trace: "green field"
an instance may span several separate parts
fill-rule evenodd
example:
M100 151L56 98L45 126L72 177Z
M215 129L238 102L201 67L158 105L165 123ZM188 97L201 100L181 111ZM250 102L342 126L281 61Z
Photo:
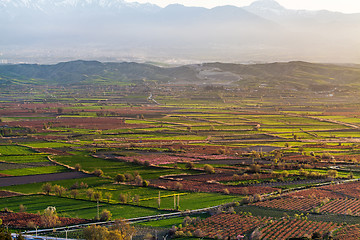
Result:
M88 219L92 219L96 217L97 209L97 203L91 201L63 198L53 196L37 195L30 195L28 196L23 196L7 198L3 199L0 203L0 209L6 208L10 209L14 211L19 211L20 204L22 204L26 207L28 212L35 213L40 212L45 209L49 206L54 206L60 216L72 217L76 217ZM112 212L113 218L130 218L144 216L148 216L158 214L162 212L155 209L126 205L116 204L112 204L100 203L100 209L106 209Z
M186 173L196 173L196 171L190 171L178 169L168 169L153 167L147 167L139 165L132 163L123 162L116 160L109 160L97 158L90 156L85 153L76 153L72 156L60 156L54 157L55 160L64 164L74 166L79 163L83 169L91 172L97 169L101 169L106 176L114 177L120 173L132 173L136 171L145 179L155 179L161 176L166 175Z
M27 147L15 145L0 145L0 154L3 155L29 155L37 153L33 150Z
M60 216L94 219L97 213L97 202L91 192L101 193L98 210L110 210L114 218L131 218L180 211L194 210L226 204L231 206L220 210L250 212L254 215L281 218L286 214L292 216L309 213L308 219L337 222L345 221L350 224L359 222L357 209L343 214L314 213L314 208L305 211L281 210L246 204L269 193L279 194L298 187L315 188L317 183L313 179L322 177L321 182L341 181L350 178L360 178L360 134L358 126L360 117L359 88L332 84L327 85L329 92L311 90L312 84L331 81L319 73L302 76L305 63L294 63L297 73L280 80L277 74L271 81L266 74L250 80L241 72L245 80L225 86L208 83L188 86L172 82L172 77L160 80L144 78L130 80L122 76L115 80L108 76L93 76L84 80L80 85L57 86L23 85L23 79L14 80L19 88L0 91L0 111L4 116L0 116L0 182L3 175L20 176L65 172L71 169L92 173L99 169L103 171L103 176L90 175L86 178L51 181L50 195L45 195L46 182L0 187L0 189L25 194L20 196L0 198L0 209L18 212L22 203L30 213L40 213L49 206L54 206ZM170 228L183 223L183 217L140 223L144 227ZM350 202L360 198L355 188L342 190ZM336 168L338 179L326 178L326 174ZM119 174L127 175L127 179L120 179L116 184L114 177ZM55 192L55 184L63 187L61 194ZM159 104L148 99L150 91ZM135 181L131 178L139 174L143 180ZM210 213L191 216L203 218L208 217ZM346 77L345 73L330 78ZM174 206L174 200L179 199L179 206ZM296 200L315 200L300 197ZM113 119L124 119L114 124ZM110 85L103 84L111 78ZM325 201L322 195L315 197ZM229 72L234 66L228 64ZM39 81L33 78L32 83ZM48 126L53 121L54 126ZM95 85L86 85L91 82Z

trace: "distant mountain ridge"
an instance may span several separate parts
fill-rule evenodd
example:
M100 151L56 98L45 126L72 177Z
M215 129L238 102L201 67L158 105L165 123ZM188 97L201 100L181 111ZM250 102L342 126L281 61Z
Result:
M64 62L52 65L24 64L14 64L0 65L0 86L35 85L58 85L62 86L73 85L117 85L122 83L133 84L145 83L149 80L161 83L174 84L197 85L222 85L246 87L256 87L261 85L265 85L272 88L306 90L329 89L358 88L360 80L360 66L346 66L327 64L318 64L303 62L273 63L267 64L245 64L211 63L197 64L165 68L152 65L132 62L123 62L119 63L109 62L87 61L77 60L79 61Z
M0 62L55 62L73 59L95 59L116 61L127 60L144 61L148 60L161 61L193 62L224 61L230 62L267 61L288 61L296 59L314 62L349 62L360 63L360 49L360 33L354 30L360 28L360 14L347 14L323 11L288 10L273 0L259 0L246 7L223 6L210 9L198 7L187 7L175 4L163 8L150 4L131 3L121 0L1 0L0 7Z

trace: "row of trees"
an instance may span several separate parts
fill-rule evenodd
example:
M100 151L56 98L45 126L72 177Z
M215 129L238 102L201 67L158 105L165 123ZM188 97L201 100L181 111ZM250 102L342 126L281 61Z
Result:
M117 183L128 182L132 182L139 186L142 186L147 187L149 184L149 182L141 177L137 171L136 170L133 174L129 173L121 174L117 174L114 179L115 182Z
M86 240L131 240L136 231L134 227L130 226L125 220L116 220L114 224L110 227L109 228L95 225L90 226L84 229L84 236Z

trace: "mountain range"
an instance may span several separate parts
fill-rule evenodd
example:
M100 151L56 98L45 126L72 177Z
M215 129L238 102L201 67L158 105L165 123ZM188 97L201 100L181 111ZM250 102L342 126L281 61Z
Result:
M176 4L163 8L150 4L131 3L121 0L1 0L0 7L0 62L29 62L46 63L77 59L98 59L104 61L116 61L129 60L144 61L148 60L180 64L191 62L224 61L233 62L268 61L281 61L298 60L324 62L360 62L360 49L356 46L360 45L360 14L345 14L336 12L322 11L288 10L273 0L259 0L246 7L223 6L210 9L198 7L187 7Z

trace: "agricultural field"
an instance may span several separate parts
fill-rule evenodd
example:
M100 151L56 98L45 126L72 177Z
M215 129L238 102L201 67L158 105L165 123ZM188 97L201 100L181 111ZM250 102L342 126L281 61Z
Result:
M356 233L360 219L360 172L359 109L356 100L346 94L337 96L338 101L334 102L314 97L311 92L300 93L289 90L283 91L281 100L276 89L259 89L247 91L240 89L190 87L165 84L150 86L155 102L148 98L149 92L138 86L95 86L91 89L77 86L71 89L51 87L45 90L53 97L46 95L41 87L22 87L23 99L19 97L16 89L0 93L0 216L4 225L14 230L33 230L35 226L25 223L30 221L35 223L36 227L44 228L44 210L54 206L61 223L55 223L52 227L72 225L76 223L91 223L112 219L131 219L139 217L148 217L145 222L132 224L146 232L153 228L179 239L241 239L257 235L264 239L285 239L299 237L311 237L317 234L324 237L330 234L336 239ZM105 219L101 214L109 210L111 216ZM204 93L217 97L204 99ZM169 213L180 214L167 219ZM247 208L253 213L243 212ZM20 217L27 221L15 220Z

